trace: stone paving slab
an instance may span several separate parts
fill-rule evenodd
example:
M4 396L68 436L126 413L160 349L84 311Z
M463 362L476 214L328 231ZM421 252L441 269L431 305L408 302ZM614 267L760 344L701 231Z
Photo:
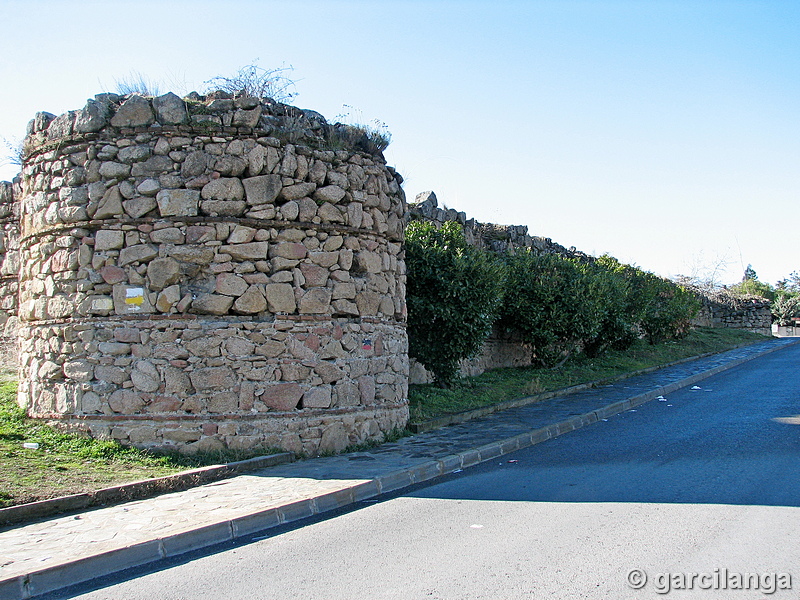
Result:
M493 414L479 419L410 437L364 452L307 460L277 466L175 493L60 517L0 531L0 599L26 599L93 578L240 537L348 505L443 475L561 435L685 386L798 341L784 337L673 366L597 388Z
M51 518L62 513L79 511L97 507L149 498L168 492L177 492L230 477L234 474L266 468L294 460L293 454L288 452L268 455L221 465L206 466L171 475L116 485L86 493L77 494L8 507L0 509L0 527L21 523L29 523L37 519Z

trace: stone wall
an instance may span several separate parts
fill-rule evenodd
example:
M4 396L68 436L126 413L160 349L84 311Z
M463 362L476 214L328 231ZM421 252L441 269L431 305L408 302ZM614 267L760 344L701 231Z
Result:
M409 204L409 219L429 221L438 226L449 221L456 221L462 226L467 243L478 248L499 252L527 249L540 254L551 253L582 260L593 260L591 256L578 250L574 247L567 248L554 242L549 238L528 235L528 226L520 225L502 225L478 222L473 218L468 219L465 213L450 209L438 207L438 200L434 192L428 191L417 195L413 203Z
M523 249L592 261L592 256L528 233L528 227L480 223L453 209L439 208L434 192L421 193L407 211L399 176L366 134L328 122L319 114L266 100L216 92L207 96L97 96L82 109L58 116L39 112L28 126L22 175L14 184L0 182L0 322L9 333L19 320L20 402L35 417L142 447L173 446L189 451L226 447L246 448L275 446L312 455L372 439L406 423L409 363L407 354L403 230L407 218L460 223L470 244L498 252ZM769 307L763 303L707 299L697 323L769 332ZM478 357L462 363L462 373L472 376L491 368L530 365L530 348L495 331ZM426 381L425 369L415 366L412 382Z
M761 334L772 335L772 317L769 300L758 297L742 297L734 295L724 290L712 292L694 289L702 304L700 311L691 324L698 326L745 329Z
M530 345L524 342L516 335L501 331L494 327L489 336L485 341L478 355L472 358L460 361L460 374L465 377L479 375L491 369L532 366L532 349ZM411 359L409 384L428 384L434 381L433 375L423 366L415 360Z
M98 95L82 109L57 116L39 112L29 125L22 176L20 260L20 400L30 415L141 446L178 446L190 451L223 447L277 446L311 455L376 438L406 422L408 361L405 328L405 270L402 246L405 205L400 178L366 136L328 124L321 115L271 101L216 92L205 97L194 93L186 98Z
M16 343L17 301L19 262L19 204L17 197L20 190L19 181L13 184L7 181L0 181L0 334L5 339L5 343Z

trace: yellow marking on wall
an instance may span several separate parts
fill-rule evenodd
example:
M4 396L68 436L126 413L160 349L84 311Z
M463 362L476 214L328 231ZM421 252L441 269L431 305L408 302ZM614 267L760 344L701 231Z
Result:
M144 302L144 290L141 288L127 288L126 291L125 305L130 305L137 308L141 306Z

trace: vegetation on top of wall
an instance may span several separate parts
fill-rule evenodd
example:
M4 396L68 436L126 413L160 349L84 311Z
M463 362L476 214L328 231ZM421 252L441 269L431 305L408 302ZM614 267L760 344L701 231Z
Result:
M391 135L388 130L384 133L376 128L370 128L366 126L337 123L331 127L328 141L332 148L337 149L348 147L352 147L372 154L377 151L382 152L387 148L391 140Z
M800 318L800 272L794 272L788 277L780 281L774 286L766 282L760 281L756 272L751 265L748 265L740 282L727 288L724 292L739 300L746 301L768 301L773 321L780 326L785 326L793 324L793 319Z
M149 78L143 74L137 71L132 71L131 73L118 79L115 79L115 87L116 93L120 95L139 94L143 96L157 96L161 94L160 87L158 82Z
M346 104L343 114L336 116L343 122L329 122L322 114L287 104L297 96L296 81L289 76L294 67L263 68L255 62L242 67L231 76L219 75L204 82L205 90L203 94L193 91L182 95L188 118L177 123L170 121L166 125L187 124L210 134L231 126L251 128L285 143L297 144L324 151L355 151L378 157L389 145L392 137L386 124L379 120L363 121L360 111ZM81 126L91 128L77 131L96 131L108 125L108 121L131 97L141 97L149 102L157 98L162 99L161 92L164 88L187 88L186 82L161 83L135 70L115 81L115 92L102 93L89 100L83 111L70 111L59 118L49 113L39 113L35 131L30 131L24 146L1 140L9 149L4 153L0 150L0 164L20 163L23 154L61 143L57 139L73 133L76 114L85 121ZM175 98L168 98L168 103L174 102ZM55 131L49 128L55 122Z
M276 102L286 104L292 101L297 95L295 80L286 75L294 70L292 66L269 69L262 68L254 62L241 68L232 76L217 76L205 82L207 86L207 93L219 91L236 96L242 95L260 98L270 98ZM368 122L364 122L358 109L345 104L343 113L335 117L341 121L331 125L324 124L326 143L334 150L339 149L352 148L372 154L385 151L391 141L391 135L386 124L377 119ZM296 111L300 114L289 114L289 121L281 132L288 141L294 143L301 140L308 126L307 114L312 111ZM314 113L314 118L320 119L321 115Z
M379 119L375 119L365 122L360 110L345 103L343 107L343 112L335 117L341 122L334 125L332 137L340 139L355 146L362 144L371 149L376 149L382 152L389 146L392 137L387 124Z
M439 230L430 222L414 221L406 228L406 254L409 354L430 369L440 385L446 385L458 376L459 360L476 355L488 335L502 301L504 285L504 266L497 258L467 245L460 227L455 222L445 223Z
M207 86L207 91L211 92L219 90L233 94L238 94L258 98L270 98L278 102L287 103L293 100L297 95L296 82L286 75L294 71L292 66L267 69L259 66L256 59L252 64L244 65L233 76L216 76L204 82Z

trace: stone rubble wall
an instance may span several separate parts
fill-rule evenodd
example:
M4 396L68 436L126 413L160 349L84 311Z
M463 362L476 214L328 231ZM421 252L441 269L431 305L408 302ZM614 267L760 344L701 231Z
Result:
M724 291L710 292L694 289L702 304L700 311L691 324L698 326L743 329L766 335L772 335L772 317L769 300L758 297L740 297Z
M20 183L0 182L0 335L4 349L15 352L16 344L16 337L19 258L19 205L18 198L21 194Z
M157 97L98 95L82 109L58 116L39 112L28 126L22 177L13 184L0 181L0 322L9 336L20 319L20 401L33 416L143 447L174 446L190 451L228 447L276 446L309 454L340 450L347 445L377 438L406 422L409 366L405 328L405 269L402 243L405 220L459 221L470 244L497 252L524 249L591 261L592 256L528 233L528 227L480 223L453 209L439 208L434 192L424 192L407 208L398 175L367 136L339 124L329 125L320 114L262 99L217 94ZM769 305L706 298L697 325L736 327L769 333ZM462 374L475 375L492 368L530 365L530 348L494 332L479 356L462 363ZM412 384L430 380L420 365L411 365Z
M405 268L402 244L405 203L400 177L365 136L326 122L320 115L270 101L216 92L205 97L193 93L184 100L170 93L160 97L98 95L83 108L57 117L42 112L29 124L22 175L20 262L20 401L31 415L140 446L175 446L191 451L228 447L278 446L311 455L374 439L406 423L408 362L405 326Z
M502 225L478 222L473 218L467 219L466 213L450 209L438 207L438 200L434 192L428 191L417 195L413 203L409 204L409 219L414 220L422 220L433 222L437 227L448 221L456 221L462 226L467 243L477 248L500 252L519 250L529 250L541 254L552 253L581 260L590 260L594 258L578 250L574 247L567 248L554 242L549 238L528 235L528 226L520 225Z
M476 376L493 369L532 366L532 347L514 335L493 328L489 336L484 342L479 354L472 358L460 360L460 373L462 377ZM410 362L409 384L429 384L434 382L434 376L421 364L412 358Z

